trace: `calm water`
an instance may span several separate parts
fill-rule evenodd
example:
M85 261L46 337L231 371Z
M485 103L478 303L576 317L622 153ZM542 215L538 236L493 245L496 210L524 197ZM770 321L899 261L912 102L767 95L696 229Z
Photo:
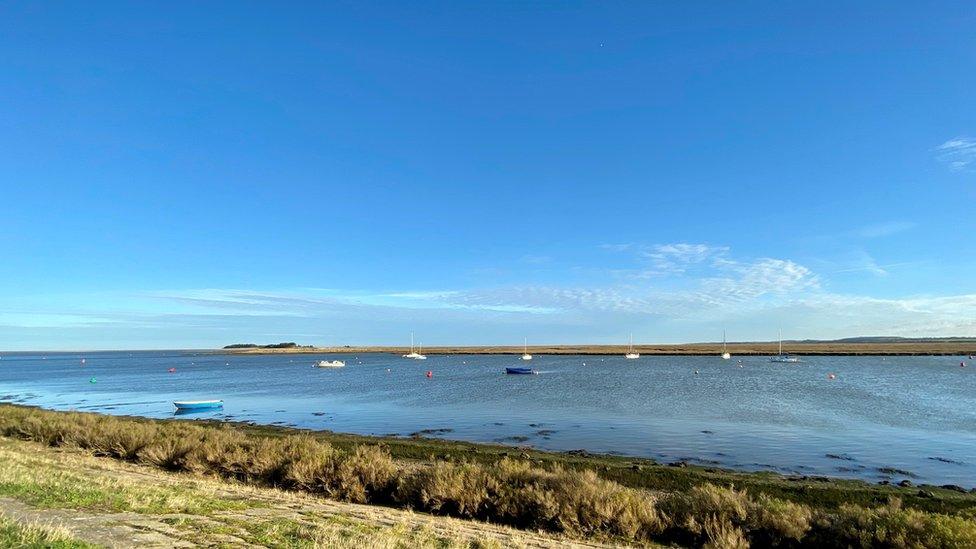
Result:
M5 354L0 361L0 400L63 410L72 409L163 418L174 417L173 399L224 398L224 411L187 416L237 420L366 434L407 436L425 430L438 430L428 436L525 445L552 450L576 449L650 457L667 462L679 460L739 469L860 478L873 481L888 479L976 487L976 363L960 369L960 357L809 357L801 364L772 364L759 356L723 361L716 357L644 357L634 362L618 357L538 356L530 364L542 373L536 376L505 376L503 367L521 365L513 356L430 356L427 361L412 361L389 355L339 356L348 366L339 370L313 369L313 361L337 356L199 355L177 352L65 354Z

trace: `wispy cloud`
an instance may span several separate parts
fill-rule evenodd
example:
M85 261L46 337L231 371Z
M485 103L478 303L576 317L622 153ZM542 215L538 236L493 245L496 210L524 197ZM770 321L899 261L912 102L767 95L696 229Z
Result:
M725 256L729 252L729 247L697 243L670 243L650 245L626 244L603 244L600 248L617 253L630 253L642 263L641 269L623 270L617 270L618 274L628 274L631 278L644 279L656 276L678 275L686 273L690 269L705 263L709 260L717 260Z
M641 325L655 327L655 335L671 328L671 338L694 338L697 330L713 331L726 325L739 327L739 337L763 337L771 325L803 323L807 337L836 337L856 334L941 335L976 333L976 295L919 296L885 299L831 292L828 278L835 273L863 271L883 278L895 264L883 264L863 250L845 257L843 261L818 265L818 271L787 257L746 257L725 246L695 243L609 245L603 248L620 255L605 262L608 268L586 273L587 284L548 283L461 288L345 289L175 289L126 294L24 298L0 304L0 324L8 335L0 344L33 332L39 338L57 337L58 330L80 334L102 334L103 341L118 341L117 333L137 334L144 342L160 334L214 344L306 333L316 343L343 341L351 343L396 341L397 334L438 329L442 343L489 343L493 334L508 338L529 326L553 335L550 341L597 340L593 334L614 338ZM860 228L866 239L909 229L912 224L892 222Z
M971 164L976 163L976 140L970 137L960 136L946 141L935 148L936 152L936 158L947 165L951 171L962 171L968 169Z
M553 259L549 256L544 255L540 255L526 254L521 257L520 261L527 264L531 264L536 265L550 263Z
M623 252L628 250L632 248L633 244L628 243L624 243L610 244L605 243L600 245L599 247L604 250L612 252Z
M889 236L914 229L918 223L907 221L889 221L887 222L877 223L863 226L853 231L853 235L862 238L871 239Z
M868 272L878 276L886 276L889 274L887 269L898 264L883 265L879 265L875 259L869 254L863 251L859 251L854 254L853 259L848 266L834 270L835 273L856 272Z

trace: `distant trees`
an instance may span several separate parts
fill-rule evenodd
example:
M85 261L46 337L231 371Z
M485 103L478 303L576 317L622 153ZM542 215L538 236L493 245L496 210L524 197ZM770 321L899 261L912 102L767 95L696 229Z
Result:
M259 345L251 343L238 343L225 346L224 349L235 349L254 348L277 349L297 348L301 346L294 342L282 342L282 343Z

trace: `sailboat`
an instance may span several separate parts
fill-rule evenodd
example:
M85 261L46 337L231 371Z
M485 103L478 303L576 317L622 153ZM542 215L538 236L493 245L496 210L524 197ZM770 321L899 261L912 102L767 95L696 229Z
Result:
M401 356L404 358L419 360L425 360L427 357L422 354L422 343L420 348L420 352L415 351L414 346L414 335L415 334L411 333L411 341L410 352L407 354Z
M721 357L724 360L728 360L731 358L731 354L727 351L726 332L727 331L723 330L723 345Z
M799 363L800 361L799 357L783 353L782 338L782 332L780 329L779 334L779 351L777 356L770 357L769 361L779 363Z
M524 341L523 353L521 357L521 360L525 361L532 360L532 355L527 353L527 338L525 338Z
M629 351L625 355L625 359L638 359L640 356L640 354L633 351L633 337L632 332L630 336L630 340Z

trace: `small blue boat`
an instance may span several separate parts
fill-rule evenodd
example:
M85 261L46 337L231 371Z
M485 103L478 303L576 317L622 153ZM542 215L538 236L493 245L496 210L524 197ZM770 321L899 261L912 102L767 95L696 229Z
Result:
M223 400L200 400L196 401L174 401L173 403L177 410L196 410L217 409L223 407Z
M537 374L538 372L532 368L524 367L506 367L506 374L515 375L520 375Z

